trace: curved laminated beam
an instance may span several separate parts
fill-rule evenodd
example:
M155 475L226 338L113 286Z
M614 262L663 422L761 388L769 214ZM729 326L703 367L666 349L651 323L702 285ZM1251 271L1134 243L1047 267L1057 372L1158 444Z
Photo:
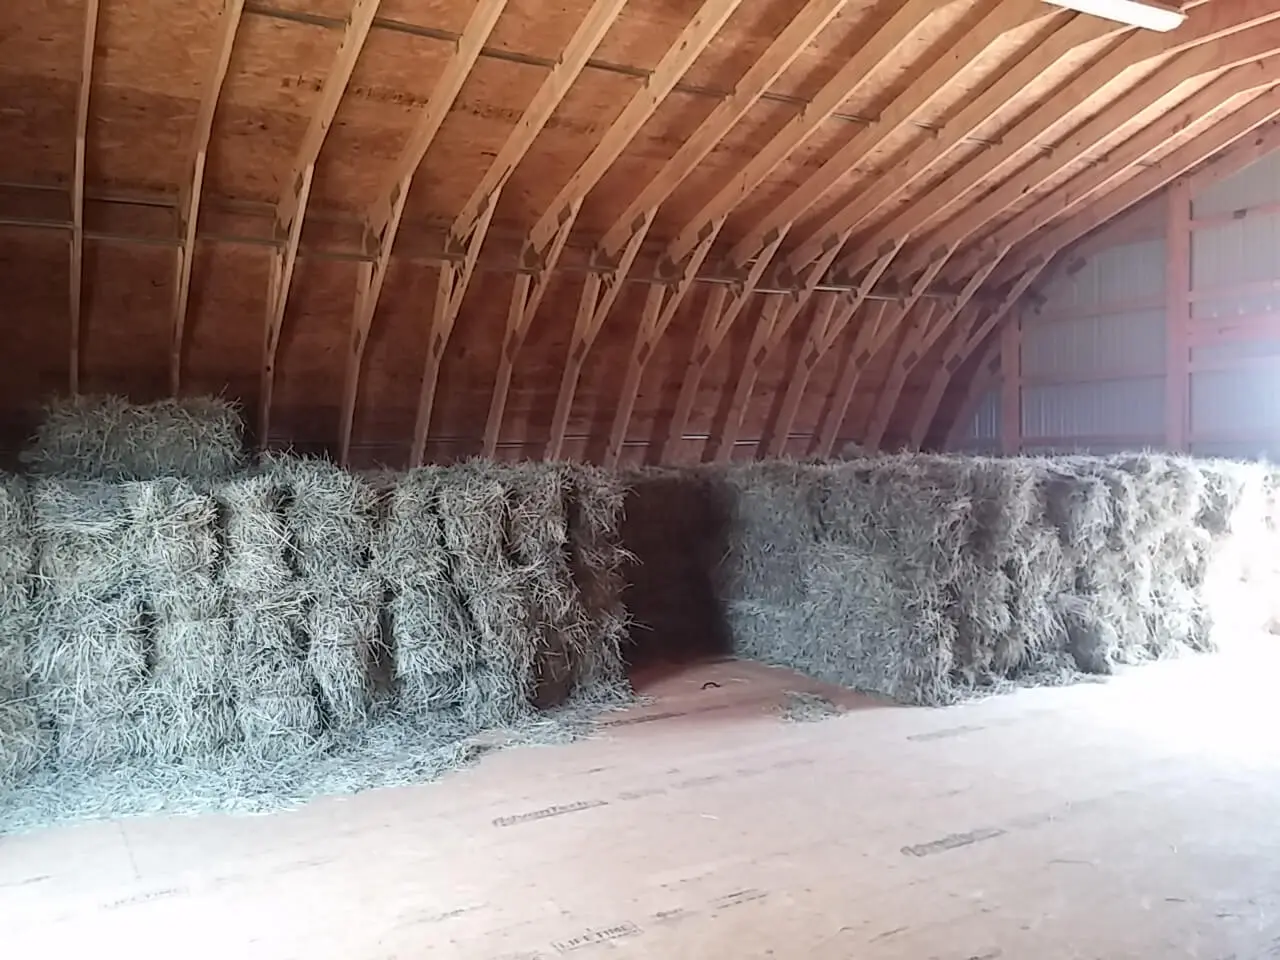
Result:
M1190 63L1200 63L1200 73L1213 58L1212 51L1196 49L1280 18L1280 11L1246 3L1228 12L1219 3L1207 3L1193 9L1184 28L1167 34L1133 32L1074 78L1049 99L1003 134L998 145L984 152L916 202L899 211L870 236L865 245L873 250L885 238L918 231L949 211L979 185L1019 160L1064 114L1120 76L1154 60L1188 51L1195 51ZM856 253L836 267L839 272L854 272L867 262L868 253ZM844 218L835 218L843 226L848 226Z
M178 227L181 244L177 252L175 284L172 307L169 381L171 394L176 397L180 392L182 359L191 280L196 244L197 224L208 151L214 118L229 65L239 24L242 18L245 0L224 0L219 16L220 34L215 50L213 68L202 99L192 140L191 179L182 185L177 205Z
M1107 154L1103 160L1072 179L1063 189L1054 191L1004 224L972 250L962 261L962 270L970 268L993 249L1008 248L1031 237L1050 223L1077 208L1111 187L1131 169L1165 146L1170 139L1200 124L1225 102L1259 88L1261 80L1269 83L1280 67L1280 63L1264 69L1240 68L1231 70Z
M82 333L82 296L86 141L92 72L99 16L99 0L87 0L79 76L75 126L74 164L71 194L72 220L71 224L69 314L70 324L69 388L72 395L78 394L80 389L80 361Z
M891 166L850 197L828 220L812 231L790 257L793 263L812 262L837 238L849 236L883 210L888 209L914 184L937 168L1000 110L1044 72L1079 48L1106 37L1124 34L1125 28L1095 18L1074 17L1040 43L1036 50L1005 72L931 136L928 150L918 150L897 158ZM853 265L845 263L839 270L856 274Z
M878 147L916 122L933 100L994 43L1009 32L1037 22L1067 21L1071 14L1036 0L1009 2L1005 0L988 0L980 6L980 15L949 48L942 52L890 102L879 112L875 122L862 129L798 187L772 209L736 244L728 259L742 264L759 252L772 232L788 229L834 188ZM790 268L796 273L819 256L815 254L788 259ZM821 249L842 245L848 237L847 231L843 239L836 233L831 234Z
M321 89L318 105L312 115L293 164L286 188L276 206L274 232L277 241L283 240L283 246L273 256L265 315L264 354L260 378L258 443L266 447L270 431L270 413L273 396L277 353L302 230L317 159L377 13L380 0L356 0L330 71Z
M960 244L968 242L1013 205L1086 156L1111 137L1124 123L1154 108L1170 108L1170 101L1186 100L1186 88L1217 72L1230 71L1174 112L1194 117L1251 87L1245 73L1231 69L1280 51L1280 24L1260 30L1251 31L1209 43L1179 55L1076 130L1068 138L1054 147L1052 153L1035 161L969 207L936 234L938 242ZM907 258L904 269L909 273L921 265L919 259ZM1259 86L1259 79L1253 79L1252 86ZM1129 147L1135 137L1122 146ZM997 246L1009 243L1002 239Z
M830 457L832 453L862 372L873 355L871 348L873 341L881 335L890 312L890 301L880 301L860 327L853 342L842 360L835 390L828 402L816 434L811 444L811 455L823 458Z
M432 91L426 111L419 117L389 175L387 183L365 217L365 247L374 257L367 279L362 273L353 313L344 378L339 430L339 463L348 464L356 405L365 349L413 178L465 82L506 5L507 0L480 0ZM448 279L460 269L473 270L479 250L478 244L461 266L451 262L442 263L431 331L451 325L458 308L445 297L443 304L440 291L452 291ZM415 432L412 450L419 450L419 439Z
M982 398L998 383L1000 372L1000 363L1002 352L998 343L991 343L979 364L978 373L971 381L964 400L959 407L943 444L943 450L950 451L957 449L963 439L962 432L975 415ZM927 435L932 423L932 418L918 416L912 428L911 443L913 449L922 449L927 441Z
M595 272L584 285L569 353L571 359L562 378L555 423L565 423L576 389L581 363L593 347L654 220L659 207L763 95L846 4L849 0L809 0L741 79L689 137L605 233L591 257ZM624 379L618 406L629 419L651 350L644 348L662 311L662 296L655 303L651 296ZM558 455L560 439L554 430L547 454ZM617 458L622 442L605 454Z
M822 294L815 318L792 368L786 378L787 390L775 424L763 444L765 454L771 457L782 456L814 367L831 349L860 309L875 286L901 249L900 243L887 249L854 290L836 295Z
M877 400L866 442L868 446L874 448L880 444L910 373L970 302L1008 252L1007 248L973 274L958 295L937 310L922 314L914 325L907 330Z
M743 0L706 0L637 92L606 131L597 145L558 193L548 209L531 230L521 255L522 265L537 272L514 328L509 329L500 364L513 363L532 324L564 245L556 240L570 231L585 198L631 142ZM586 292L600 293L590 280L586 286L572 336L569 359L564 368L546 451L546 459L559 459L576 386L589 344L598 333L604 314L596 311ZM642 236L631 236L622 254L628 269L638 253ZM494 393L493 405L500 410L505 403L505 394ZM509 381L509 373L499 369L498 383ZM615 298L620 285L613 281L609 291ZM486 452L491 452L490 435L486 434Z

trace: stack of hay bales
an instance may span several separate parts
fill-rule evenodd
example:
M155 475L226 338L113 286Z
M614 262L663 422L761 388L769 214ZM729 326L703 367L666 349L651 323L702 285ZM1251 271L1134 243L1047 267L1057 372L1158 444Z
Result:
M29 685L27 659L32 621L30 576L35 560L35 544L30 501L26 483L20 477L0 477L0 791L37 768L46 756L50 746L49 732L41 726L38 712Z
M661 485L684 488L684 498L665 493L668 502L697 501L724 518L726 549L707 573L713 580L735 654L801 670L817 678L915 703L940 704L1012 683L1064 682L1086 674L1211 646L1206 588L1208 560L1228 525L1205 526L1206 466L1184 458L1144 455L1119 458L1004 459L896 454L827 464L758 463L634 475L638 502L662 503ZM1218 508L1232 516L1242 495L1233 487ZM674 617L681 592L672 585L667 599ZM645 602L658 607L656 590Z
M223 400L206 397L165 400L145 405L134 405L119 397L81 397L57 400L48 405L34 439L21 454L22 461L33 474L74 479L114 481L147 480L168 476L213 480L231 476L244 465L243 424L236 406Z

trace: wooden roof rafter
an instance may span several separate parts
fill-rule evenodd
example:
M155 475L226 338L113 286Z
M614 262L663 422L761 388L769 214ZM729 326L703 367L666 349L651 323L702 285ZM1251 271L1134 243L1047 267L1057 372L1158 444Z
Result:
M1181 91L1216 73L1274 54L1280 46L1280 30L1259 28L1205 43L1176 56L1081 126L1048 155L1034 161L974 204L965 208L936 234L938 243L964 244L1022 198L1035 192L1042 184L1081 159L1107 139L1125 122L1171 100L1182 99ZM923 266L924 256L918 254L905 260L904 269L908 274ZM1195 98L1208 109L1233 94L1225 93L1212 102L1203 93ZM1220 88L1214 84L1211 95L1218 94Z
M919 427L922 420L932 421L952 376L972 353L982 344L1009 314L1015 304L1055 257L1074 242L1249 135L1260 127L1280 117L1280 84L1269 88L1156 163L1146 168L1074 216L1038 235L1033 243L1016 257L1009 258L1008 275L1019 277L1003 300L971 328L970 324L957 324L950 337L939 367L932 377L930 387L919 409L913 434L927 432L929 426Z
M682 302L692 276L700 267L728 216L783 161L806 142L840 105L868 85L875 71L912 36L935 5L924 0L895 0L889 13L863 45L797 116L793 118L682 227L668 246L659 269L675 279L660 310L658 330L665 330ZM704 370L755 289L787 234L786 228L766 237L767 247L748 265L746 282L735 290L720 318L705 317L682 383L669 435L662 445L663 450L685 434Z
M845 294L818 294L827 302L819 305L813 322L794 364L787 374L786 380L788 387L774 427L764 443L764 451L768 456L777 457L784 454L786 439L792 428L814 367L832 348L865 303L867 297L904 246L900 243L889 247L861 280L857 289ZM836 304L837 298L840 302L838 311L828 310L827 303ZM868 336L873 336L876 330L873 324Z
M1229 70L1144 129L1121 143L1090 168L1075 177L1058 190L1019 213L974 247L962 261L961 272L972 267L974 262L988 256L991 250L1008 247L1031 237L1035 232L1104 191L1129 170L1163 147L1169 139L1202 122L1217 107L1231 99L1266 86L1265 76L1273 75L1280 64L1262 69L1252 61L1249 66L1237 66ZM1039 176L1039 171L1027 173L1029 180ZM1112 121L1116 118L1109 110L1104 112Z
M977 58L1009 32L1038 22L1059 19L1065 22L1071 14L1051 7L1038 0L1011 3L1006 0L989 0L980 6L978 18L911 83L879 112L876 122L861 130L754 226L735 246L729 257L730 262L737 264L748 262L764 247L765 239L776 231L786 230L832 190L852 170L883 143L916 121L924 109ZM795 274L819 257L788 257L788 269Z
M212 127L245 6L245 0L224 0L219 16L219 38L214 48L213 66L202 97L191 142L190 177L181 187L177 204L177 229L182 242L176 257L176 272L172 307L169 382L171 394L176 397L180 393L185 330L188 309L191 279L197 240L197 226Z
M266 307L263 355L259 391L258 442L265 447L269 439L271 406L274 390L276 360L283 323L316 163L380 4L380 0L355 0L341 41L296 155L284 190L275 208L274 236L284 244L273 255Z
M706 0L654 69L644 87L633 96L582 165L574 173L532 229L522 252L522 262L538 271L514 329L510 329L500 364L513 363L529 330L563 248L562 235L566 238L586 197L723 27L743 0ZM589 275L571 339L570 350L562 375L545 455L549 459L559 459L581 368L602 316L587 306L595 298L584 295L600 288L604 278ZM631 237L622 255L633 261L643 237ZM501 414L498 408L506 399L495 395L489 421L500 424ZM500 368L499 383L509 379Z
M855 191L832 216L814 230L788 257L792 265L812 262L834 243L842 246L865 223L900 197L907 189L934 170L993 116L1044 72L1083 46L1126 32L1124 27L1094 18L1075 16L1043 40L1034 52L1013 65L943 124L930 139L929 150L914 151L886 170L864 189ZM837 266L837 272L857 274L852 264Z
M410 466L420 466L424 460L441 364L503 188L557 108L624 7L626 0L596 0L550 69L491 164L452 223L446 243L446 251L463 257L461 264L445 264L441 270L428 335L427 355L420 387L409 459ZM528 276L522 273L515 278L515 292L528 287Z
M856 271L869 262L870 252L887 237L914 234L955 208L973 189L1027 155L1040 139L1066 113L1113 80L1152 61L1188 51L1197 51L1191 62L1203 66L1213 61L1213 53L1202 49L1213 42L1280 18L1280 10L1268 9L1258 0L1247 0L1224 15L1222 4L1203 3L1193 9L1184 28L1170 33L1132 32L1001 135L999 145L983 152L919 200L904 207L869 236L863 245L837 266L837 273ZM910 258L903 263L918 268L922 265Z
M835 389L828 399L815 436L811 444L811 455L823 458L831 456L866 362L870 357L869 346L886 326L885 321L892 303L886 301L880 301L869 311L869 315L859 327L852 343L842 359Z
M365 248L377 258L361 272L359 292L355 302L344 379L339 429L339 463L348 464L364 353L408 197L416 173L507 4L507 0L479 0L432 91L426 110L419 118L388 177L388 184L365 216ZM470 275L479 251L479 245L468 251L469 261L461 266L446 262L441 265L442 275L433 317L453 306L439 303L440 291L452 291L454 278L460 269Z
M93 65L99 17L99 0L87 0L84 24L75 119L74 165L71 189L70 285L68 306L70 322L69 341L69 389L74 396L80 391L80 360L82 333L82 302L86 144Z
M585 282L570 346L571 361L562 378L556 423L560 423L571 405L578 377L572 357L580 364L595 343L658 211L659 207L789 67L850 0L809 0L736 84L730 94L717 105L604 234L591 257L596 271ZM653 355L654 340L664 332L656 327L663 300L647 300L646 318L637 328L637 342L632 350L617 407L629 419L648 359ZM547 455L558 456L559 442L554 431ZM605 458L616 458L622 446L610 444Z

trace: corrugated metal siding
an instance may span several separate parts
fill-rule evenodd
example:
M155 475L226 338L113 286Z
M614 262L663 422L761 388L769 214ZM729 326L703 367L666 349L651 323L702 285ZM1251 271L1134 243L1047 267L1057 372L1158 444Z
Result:
M1274 441L1217 441L1191 444L1191 451L1195 456L1247 460L1266 460L1272 462L1280 462L1280 440Z
M1192 290L1210 290L1234 284L1280 279L1280 214L1256 214L1243 219L1195 230L1192 235Z
M1163 238L1128 244L1101 251L1088 259L1073 273L1061 272L1045 291L1047 302L1040 312L1048 316L1065 316L1074 313L1089 313L1104 305L1130 302L1163 295L1165 280L1165 244Z
M1163 310L1145 311L1100 315L1025 324L1023 329L1021 362L1023 377L1030 379L1070 379L1074 377L1090 377L1118 371L1158 374L1164 370L1166 324Z
M1272 153L1233 175L1211 186L1193 201L1193 217L1200 218L1218 215L1280 201L1280 153Z
M1222 364L1239 361L1248 361L1269 358L1280 358L1280 341L1274 340L1226 342L1191 348L1192 363L1218 363Z
M1028 438L1115 437L1160 436L1164 428L1164 376L1150 378L1024 387L1022 394L1022 435Z
M1255 367L1232 370L1197 371L1191 375L1191 435L1202 438L1220 436L1232 437L1251 434L1257 436L1280 435L1280 364L1273 368Z
M1086 443L1064 440L1053 444L1024 446L1023 454L1029 456L1053 456L1087 454L1097 456L1106 456L1115 454L1135 452L1139 448L1135 448L1132 444L1099 442Z
M999 385L993 387L984 394L958 443L957 449L971 453L998 453L1001 447L1000 426L1000 401L1001 389Z

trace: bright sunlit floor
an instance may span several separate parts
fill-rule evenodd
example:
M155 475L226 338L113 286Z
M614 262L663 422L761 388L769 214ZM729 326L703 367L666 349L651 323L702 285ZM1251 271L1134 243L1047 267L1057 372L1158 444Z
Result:
M886 707L827 690L850 712L813 723L785 719L786 692L821 689L787 673L743 663L717 663L643 679L652 701L614 718L598 738L570 746L502 752L438 784L318 802L296 812L259 818L156 819L81 825L0 840L0 927L7 956L167 958L521 958L904 958L1042 960L1198 957L1219 960L1280 956L1280 698L1280 640L1248 639L1213 657L1193 658L1128 672L1108 683L1029 691L940 711Z

